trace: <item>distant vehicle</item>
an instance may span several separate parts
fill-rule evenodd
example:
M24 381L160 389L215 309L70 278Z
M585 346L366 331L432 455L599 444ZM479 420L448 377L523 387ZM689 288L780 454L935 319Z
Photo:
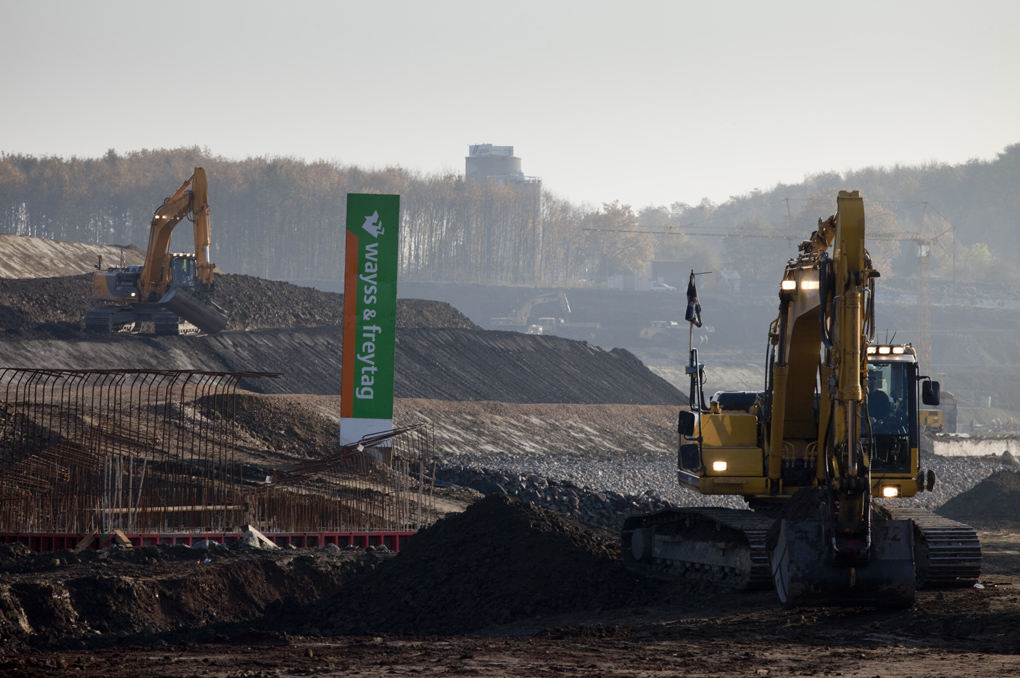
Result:
M568 299L563 291L538 295L530 299L519 309L515 310L511 316L491 318L490 325L491 329L499 329L511 331L526 331L532 307L551 302L558 302L563 310L569 315L570 309Z
M652 282L650 285L650 291L668 292L672 292L676 291L676 287L671 286L667 284L659 282Z
M560 318L545 317L547 318L539 318L538 324L533 324L529 326L525 333L533 335L556 334L555 330L564 323L564 319Z
M641 329L639 333L639 337L644 340L649 340L655 343L665 343L669 337L680 330L679 322L658 320L659 321L652 321L649 326Z

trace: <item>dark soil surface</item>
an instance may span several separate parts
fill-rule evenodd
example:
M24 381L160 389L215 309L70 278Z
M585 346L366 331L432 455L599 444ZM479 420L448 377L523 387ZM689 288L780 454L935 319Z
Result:
M270 328L316 327L341 327L343 314L343 295L245 275L217 274L214 301L230 314L229 330L250 330ZM91 274L50 278L0 279L0 332L19 337L66 339L82 339L84 314L92 307L91 292ZM450 305L443 302L412 300L398 300L397 326L402 328L445 327L472 329L478 327Z
M207 549L178 546L116 548L78 553L68 550L32 555L20 544L0 546L0 651L116 646L129 642L163 645L170 639L195 637L196 631L232 622L258 619L268 610L312 602L336 592L356 571L373 567L392 553L312 549L263 551L218 547Z
M316 613L297 620L296 633L362 634L369 633L444 635L477 632L495 626L534 621L560 614L599 613L605 610L645 604L661 599L662 587L627 573L618 554L617 534L588 528L571 519L495 494L431 526L412 539L398 557L358 579L334 598L324 601Z
M895 611L864 608L783 608L771 592L740 592L681 586L633 577L622 568L613 536L503 497L490 497L420 533L400 554L301 550L264 552L153 547L113 550L80 558L68 552L30 556L9 548L0 551L0 670L6 675L47 675L68 670L83 676L392 675L627 675L851 675L874 676L1012 675L1020 668L1020 572L1017 533L981 533L991 543L981 587L920 592L912 609Z

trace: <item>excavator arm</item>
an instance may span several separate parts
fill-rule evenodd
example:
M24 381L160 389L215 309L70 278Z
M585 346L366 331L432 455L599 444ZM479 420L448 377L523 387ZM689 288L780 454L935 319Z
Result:
M839 192L837 214L819 223L819 230L801 246L801 256L788 265L781 288L780 316L774 326L775 364L773 369L771 433L768 454L770 487L777 495L785 447L807 434L813 437L819 493L812 495L819 503L813 514L778 521L778 535L769 552L777 593L787 603L850 602L880 604L908 604L913 601L915 584L910 521L885 519L872 510L871 458L862 433L867 427L867 348L874 332L870 313L874 277L878 277L865 250L865 219L863 201L858 192ZM811 415L814 398L807 395L807 375L817 376L820 389L817 418ZM817 422L813 434L804 425L809 421Z
M205 286L212 286L214 266L208 259L208 250L211 240L207 182L204 168L195 168L194 174L170 197L156 210L150 223L150 232L146 255L139 280L139 287L142 299L156 301L165 293L171 284L170 243L173 230L182 220L189 217L193 220L196 262L198 277Z
M562 310L566 313L570 314L570 306L566 294L562 291L543 294L536 296L530 299L519 309L514 313L514 317L519 324L527 324L532 308L537 305L552 302L558 302Z

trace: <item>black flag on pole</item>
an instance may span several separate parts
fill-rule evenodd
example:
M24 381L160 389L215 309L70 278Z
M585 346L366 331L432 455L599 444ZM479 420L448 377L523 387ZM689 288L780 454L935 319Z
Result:
M702 326L701 311L702 311L695 284L695 275L692 268L687 292L687 308L685 316L685 320L700 328Z

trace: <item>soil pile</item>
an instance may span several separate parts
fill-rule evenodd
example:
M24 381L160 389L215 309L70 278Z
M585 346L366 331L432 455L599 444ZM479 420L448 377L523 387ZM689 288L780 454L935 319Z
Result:
M0 652L33 648L93 648L124 644L129 637L149 643L171 644L206 632L212 641L212 625L248 620L333 595L354 574L393 555L377 552L302 549L266 551L241 547L192 548L185 546L151 546L75 553L67 549L51 553L29 553L23 545L0 546Z
M91 274L52 278L16 279L0 278L0 338L21 338L33 335L62 337L78 335L83 327L84 315L91 306Z
M228 312L230 319L227 329L248 330L271 328L320 327L341 327L343 314L343 295L245 275L217 274L213 300ZM82 334L84 314L93 306L91 295L92 274L71 276L27 279L0 279L0 330L16 339L24 335L59 338L75 338ZM396 321L399 328L446 327L476 330L476 325L447 303L416 300L398 300Z
M969 491L959 494L949 500L936 511L939 515L984 529L1020 529L1020 473L1007 470L1000 470L987 477Z
M229 312L230 320L227 328L248 330L270 328L313 327L341 327L343 317L343 295L277 281L267 280L245 275L224 274L217 276L214 301ZM476 325L447 303L402 299L397 302L396 326L400 328L445 327L467 329L477 329Z
M581 523L496 494L474 504L464 512L444 518L412 539L397 556L362 577L354 578L344 590L324 604L310 619L300 619L298 631L334 634L386 633L448 634L474 632L485 628L564 613L596 613L604 610L644 604L660 597L667 585L638 578L627 572L618 554L617 536L611 532L585 527Z
M395 397L466 401L495 401L511 403L547 403L681 405L687 401L683 394L649 370L630 353L622 350L606 351L581 342L552 337L452 328L426 328L397 330ZM0 365L54 369L126 369L193 370L279 373L278 379L244 379L241 387L259 393L278 393L331 395L340 393L342 338L340 329L323 327L224 332L212 336L180 337L126 336L44 340L21 337L0 341Z
M167 337L125 335L99 336L83 332L83 317L91 305L91 274L31 279L0 279L0 364L28 368L65 369L166 369L279 373L280 379L244 380L242 387L260 393L338 394L341 387L343 295L245 275L219 274L213 299L230 314L229 330L213 336ZM633 354L621 349L608 350L558 337L482 330L446 302L403 299L397 301L396 397L475 402L682 405L687 399L665 380L651 373Z
M240 392L231 399L207 396L202 406L209 405L231 420L238 429L237 449L243 452L250 442L255 448L257 458L248 462L268 461L264 450L271 450L285 457L302 458L319 457L334 451L338 441L338 419L329 417L317 410L300 405L285 398L269 396L257 396Z

